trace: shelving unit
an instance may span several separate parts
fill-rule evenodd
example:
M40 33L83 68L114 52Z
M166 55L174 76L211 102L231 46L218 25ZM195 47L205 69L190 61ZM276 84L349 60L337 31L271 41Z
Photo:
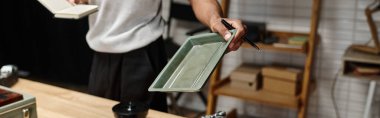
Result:
M260 43L256 44L263 50L268 51L282 52L295 53L301 53L305 54L307 53L308 45L306 45L299 49L297 48L290 48L274 47L276 46L265 44ZM278 39L280 40L287 40L285 39L294 36L309 36L309 34L305 33L291 33L287 32L273 31L267 31L269 32L273 35L275 35L283 38ZM244 48L249 48L253 47L251 45L247 43L243 43L242 46Z
M380 79L380 75L366 75L356 74L352 71L354 71L354 67L351 66L351 64L364 64L368 66L374 67L379 69L380 67L380 55L372 54L369 53L356 50L354 48L355 44L346 49L344 56L343 54L342 65L342 69L340 73L340 76L345 77L360 79L370 80L369 84L367 97L366 104L364 108L363 118L369 118L371 113L371 108L376 88L376 84L379 79Z
M349 65L353 63L358 64L365 64L380 68L380 55L370 54L369 54L365 52L358 51L353 49L353 46L350 46L346 51L343 57L343 61L342 65L343 70L340 73L341 76L345 76L353 78L365 79L372 80L378 80L380 77L380 75L358 75L353 73L353 68Z
M287 96L281 95L274 93L262 90L258 91L246 90L238 88L231 87L229 84L230 84L230 79L228 78L220 81L216 84L217 88L216 90L215 88L214 94L221 95L230 96L240 98L249 101L255 101L263 103L270 104L276 106L284 107L289 108L297 109L298 107L299 102L297 96Z
M245 90L233 88L229 86L230 82L230 78L222 79L220 77L220 71L223 63L218 64L217 68L216 68L211 76L210 81L210 85L208 93L208 102L206 114L214 114L218 96L220 95L233 97L249 101L253 101L264 104L292 109L296 109L298 112L298 117L302 118L306 117L307 111L308 98L310 90L314 87L312 83L311 77L313 70L313 66L316 47L318 41L320 37L317 32L319 19L320 6L321 0L313 0L312 13L311 19L310 32L305 34L300 33L278 32L274 32L275 34L284 36L297 35L301 35L309 37L308 41L305 46L301 49L287 48L281 48L275 47L271 45L259 44L258 45L262 50L267 51L272 51L290 53L296 53L303 54L306 56L304 68L303 79L301 87L302 88L301 93L297 96L285 96L263 90L255 91L249 90ZM227 12L229 7L229 0L222 0L222 7L224 15L228 16ZM243 44L242 46L246 48L250 48L249 44Z

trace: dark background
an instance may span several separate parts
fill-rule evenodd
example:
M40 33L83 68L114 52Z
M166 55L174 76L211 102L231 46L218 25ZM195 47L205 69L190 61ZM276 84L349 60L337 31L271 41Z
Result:
M0 66L7 64L14 64L20 69L30 73L27 78L41 79L50 81L67 82L75 84L87 84L88 78L92 55L92 52L86 43L85 39L85 35L88 29L87 18L77 20L59 19L53 18L53 14L52 14L36 0L8 0L1 4L3 4L0 11L2 15L0 29L1 27L0 40Z

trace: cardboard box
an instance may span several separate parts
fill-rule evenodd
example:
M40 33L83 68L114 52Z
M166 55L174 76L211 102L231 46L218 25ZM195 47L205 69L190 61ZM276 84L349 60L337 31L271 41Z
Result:
M0 118L37 118L36 103L35 97L24 93L19 93L22 94L22 99L5 105L0 107ZM10 89L6 87L2 86L0 86L0 89L2 89L17 93L17 92Z
M295 96L293 95L298 95L300 92L301 84L300 82L302 81L291 81L278 78L266 77L264 77L263 82L263 89L266 90L283 94L290 95Z
M238 88L243 89L256 91L259 87L258 88L258 83L256 82L253 83L251 82L234 81L231 81L231 87L236 88Z
M261 78L260 71L261 71L260 67L244 64L243 65L239 67L232 72L230 76L231 82L231 87L246 89L250 89L255 90L259 88L260 86L260 76Z
M302 77L302 69L294 68L290 67L272 66L262 67L262 73L264 77L269 77L283 79L290 81L299 81Z

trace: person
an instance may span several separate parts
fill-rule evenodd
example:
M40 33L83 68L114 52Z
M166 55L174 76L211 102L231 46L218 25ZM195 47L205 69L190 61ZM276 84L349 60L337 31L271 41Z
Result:
M164 30L164 23L161 14L161 0L92 0L88 1L84 0L69 0L69 2L80 4L95 4L99 6L98 12L89 16L89 30L86 35L86 40L89 46L94 52L89 81L89 93L95 95L123 102L136 101L144 102L149 104L151 109L167 112L166 94L158 92L148 92L149 87L166 64L167 60L162 37ZM225 27L221 22L222 16L222 12L219 4L217 0L189 0L197 19L210 28L213 32L217 32L227 40L231 37L231 33ZM228 22L237 30L236 36L228 47L228 51L234 51L238 49L243 42L241 38L245 35L246 29L242 22L237 19L223 18Z

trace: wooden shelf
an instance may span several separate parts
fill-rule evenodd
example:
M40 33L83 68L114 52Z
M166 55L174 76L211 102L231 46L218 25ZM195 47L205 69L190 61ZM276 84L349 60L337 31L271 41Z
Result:
M374 80L378 80L380 79L380 75L358 75L353 73L354 69L353 65L354 66L360 64L366 64L366 66L371 65L371 66L380 68L380 55L371 54L359 51L354 50L352 46L351 46L349 47L348 47L343 57L343 70L340 72L341 76L345 76L347 77L363 79Z
M268 31L273 35L282 41L286 40L290 37L295 36L307 36L309 40L305 44L302 49L290 48L283 48L275 47L272 45L258 44L259 48L264 51L270 51L290 53L305 54L305 60L302 84L301 87L301 93L297 96L287 96L281 95L263 90L254 92L255 91L243 90L239 89L230 87L229 83L229 79L222 79L220 78L222 63L218 64L216 68L210 78L210 85L208 93L208 97L207 109L206 114L211 114L215 113L216 109L217 100L219 95L229 96L242 99L249 101L255 101L260 103L296 109L298 118L305 118L307 115L307 110L310 92L315 89L315 79L312 79L313 68L314 64L314 58L316 54L316 48L320 39L318 32L319 19L320 13L320 8L321 0L313 0L312 5L310 27L310 31L307 33L278 32L274 31ZM223 13L225 13L225 17L228 17L228 12L229 4L229 0L223 0L222 5ZM248 44L245 43L241 46L244 48L253 48Z
M354 50L352 46L350 46L346 51L343 57L343 60L346 61L358 62L367 63L380 64L380 55L371 54L359 51Z
M301 48L292 48L276 47L271 44L267 44L259 43L257 44L260 49L264 51L269 51L282 52L295 53L299 53L306 54L307 52L308 47L307 47L309 42L308 42ZM307 33L302 33L290 32L272 31L268 31L268 33L277 37L278 37L279 40L286 40L291 37L296 36L302 36L309 37L309 34ZM251 48L252 46L246 42L242 44L243 49L244 48ZM286 41L279 41L282 42L288 42Z
M343 76L354 78L362 79L373 80L379 80L380 79L380 75L370 75L366 76L362 75L356 75L352 73L345 73L347 74L343 74Z
M243 99L247 101L250 101L262 103L269 105L288 108L295 109L299 108L299 97L297 96L289 96L281 94L263 90L254 91L231 87L230 84L228 77L227 79L221 80L214 92L215 95L221 95L233 97Z
M306 53L305 49L288 48L283 48L275 47L272 45L265 44L259 43L257 45L260 49L261 50L268 51L283 52L298 53ZM242 46L244 48L249 48L253 47L251 45L247 43L243 43Z

